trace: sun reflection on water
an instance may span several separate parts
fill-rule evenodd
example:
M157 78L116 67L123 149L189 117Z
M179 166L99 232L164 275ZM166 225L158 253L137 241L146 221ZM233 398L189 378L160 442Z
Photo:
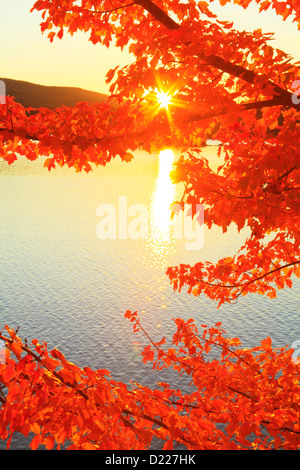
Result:
M170 176L169 176L172 169L172 165L174 160L174 153L170 150L165 150L160 152L159 157L159 173L156 181L156 185L152 195L151 208L151 238L159 244L170 242L170 233L172 221L171 218L171 211L170 207L175 198L175 187L171 181Z
M141 260L146 269L151 273L151 277L156 280L156 285L155 290L150 289L149 295L144 299L151 304L154 300L160 304L162 310L167 309L167 303L164 292L169 284L166 278L165 271L170 264L170 260L176 250L176 244L173 235L173 227L174 221L171 217L171 206L177 194L176 186L171 181L170 174L175 157L173 150L165 150L160 152L158 174L154 184L151 196L149 211L149 228L148 235Z
M149 236L145 245L146 251L144 255L144 260L148 265L158 269L157 274L157 280L159 284L165 279L165 270L169 264L169 257L175 253L176 245L173 234L173 227L175 222L171 217L171 206L176 197L177 191L176 186L171 182L170 174L175 156L172 150L162 150L159 155L159 166L158 175L155 182L152 193L151 198L149 216Z

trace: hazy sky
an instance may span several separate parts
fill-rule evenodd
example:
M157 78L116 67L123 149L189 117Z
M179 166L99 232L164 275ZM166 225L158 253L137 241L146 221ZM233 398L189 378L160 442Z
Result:
M39 12L29 13L35 0L0 0L1 77L23 80L45 85L75 86L99 92L108 93L108 88L105 82L105 75L108 70L118 65L124 65L132 60L129 54L113 48L108 49L99 45L94 45L87 40L87 34L77 34L73 36L65 35L62 40L56 39L51 44L46 35L41 35L39 26L41 19ZM296 59L300 61L300 33L295 25L290 22L284 22L272 12L265 12L259 15L254 14L257 10L256 5L245 11L237 5L217 8L218 2L215 2L213 8L221 11L222 19L234 20L235 26L241 29L252 30L259 27L266 32L275 32L277 40L271 44L293 55Z

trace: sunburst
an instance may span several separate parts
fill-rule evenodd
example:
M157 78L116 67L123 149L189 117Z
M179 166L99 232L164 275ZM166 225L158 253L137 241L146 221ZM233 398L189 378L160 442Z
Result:
M157 98L158 104L159 102L160 107L167 109L169 105L171 102L172 98L169 94L164 92L165 91L158 91L156 96Z

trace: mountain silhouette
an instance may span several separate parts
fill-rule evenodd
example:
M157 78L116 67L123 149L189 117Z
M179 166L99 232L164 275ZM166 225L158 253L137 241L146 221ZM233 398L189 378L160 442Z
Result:
M79 102L84 102L101 103L107 99L108 95L75 87L53 86L48 86L36 84L30 82L12 79L2 78L0 79L6 84L6 95L9 96L14 97L16 101L26 107L35 107L33 108L45 107L50 109L54 109L63 106L73 106Z

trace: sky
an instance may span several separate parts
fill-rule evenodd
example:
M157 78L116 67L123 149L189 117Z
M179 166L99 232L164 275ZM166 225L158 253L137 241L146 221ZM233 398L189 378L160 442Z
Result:
M39 12L29 12L35 0L0 0L1 77L27 81L43 85L62 86L74 86L102 93L108 93L108 87L105 83L105 76L108 70L118 65L123 66L132 61L133 57L125 50L123 52L119 49L92 44L85 33L78 33L73 36L65 35L62 40L56 39L51 43L47 38L46 33L42 36L40 29L41 16ZM279 48L292 55L295 59L300 60L300 33L295 25L289 21L284 22L271 11L265 12L258 15L256 4L244 11L239 5L227 5L221 8L218 2L213 2L211 8L220 14L220 19L233 20L236 28L249 31L260 28L265 32L275 32L276 40L272 41L272 45Z

